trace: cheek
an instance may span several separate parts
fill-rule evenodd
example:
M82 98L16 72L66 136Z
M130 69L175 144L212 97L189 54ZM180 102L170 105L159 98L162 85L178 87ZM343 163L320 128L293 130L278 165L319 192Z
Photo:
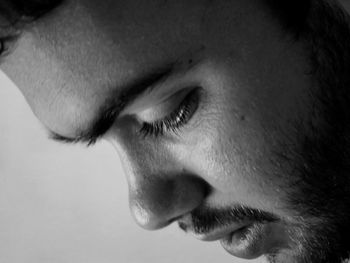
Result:
M293 122L282 118L279 114L283 109L272 112L270 107L278 107L275 105L271 106L271 102L260 107L251 107L248 101L244 106L236 108L233 111L230 105L225 112L222 112L221 119L215 125L211 125L216 129L217 136L213 137L211 148L206 151L205 159L212 163L212 172L216 173L215 184L221 191L235 196L234 200L248 204L254 207L259 207L267 209L273 207L275 208L283 206L275 203L283 203L288 195L293 178L293 173L294 159L286 160L282 156L289 156L289 151L296 152L295 148L297 144L294 131ZM289 149L283 146L290 146L294 149Z
M282 158L292 152L297 152L298 144L295 123L305 120L307 113L305 103L300 101L306 100L305 92L308 87L308 82L301 79L292 82L282 76L292 74L284 72L275 76L269 73L254 76L254 67L250 68L249 74L236 70L234 77L216 64L201 76L217 76L205 81L209 99L206 103L206 112L200 116L200 124L191 131L186 132L186 141L181 145L171 149L175 156L181 156L181 162L188 169L203 177L213 188L213 202L220 204L236 202L270 211L285 206L287 196L293 190L289 187L297 177L293 172L295 158L289 160Z

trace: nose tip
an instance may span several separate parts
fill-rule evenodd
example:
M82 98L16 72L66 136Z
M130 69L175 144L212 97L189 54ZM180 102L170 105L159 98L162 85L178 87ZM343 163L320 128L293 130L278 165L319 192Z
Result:
M167 226L175 220L183 215L188 213L200 205L203 201L208 192L208 188L205 182L194 177L183 177L179 180L171 179L160 179L162 178L143 180L141 184L129 187L129 199L131 212L136 222L143 228L150 230L155 230Z

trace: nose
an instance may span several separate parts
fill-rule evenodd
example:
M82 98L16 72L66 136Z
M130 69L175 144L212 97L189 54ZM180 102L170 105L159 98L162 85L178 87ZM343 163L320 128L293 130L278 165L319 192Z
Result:
M140 176L132 183L129 182L129 202L131 212L137 223L142 227L149 230L155 230L166 226L182 216L190 212L201 204L202 204L208 191L206 183L199 178L186 174L178 174L171 177L159 175L144 176Z
M133 131L129 132L125 127L133 127L134 120L125 118L123 123L120 124L120 128L112 130L116 132L111 133L111 141L119 156L127 179L129 190L129 204L131 213L137 224L146 229L151 230L155 230L166 226L202 205L212 189L203 177L196 173L196 169L191 167L183 161L184 157L187 153L184 149L180 155L170 151L170 148L156 143L138 139L133 137Z

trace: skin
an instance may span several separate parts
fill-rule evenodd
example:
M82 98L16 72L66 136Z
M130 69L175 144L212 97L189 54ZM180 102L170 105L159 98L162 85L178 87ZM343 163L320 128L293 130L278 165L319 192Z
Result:
M279 218L279 222L273 225L271 246L276 246L281 250L294 249L294 243L288 232L293 224L299 224L300 211L291 208L288 197L299 190L294 188L299 178L294 175L293 165L280 157L279 153L285 153L286 144L292 152L300 152L300 146L296 124L310 121L312 100L308 92L316 86L314 77L309 73L311 68L304 43L295 40L291 34L287 33L261 0L213 1L197 0L157 1L118 1L70 0L53 12L26 28L9 55L2 61L1 68L21 90L36 115L47 128L66 137L74 138L80 130L90 125L103 102L109 98L111 90L127 84L150 71L173 62L176 67L167 79L157 84L151 92L144 94L125 108L113 125L103 137L114 146L123 162L129 185L130 209L137 223L147 229L159 229L177 220L188 223L186 217L195 209L205 206L213 208L227 208L238 205L270 213ZM187 123L175 133L168 131L159 136L141 136L138 132L142 127L142 122L151 122L168 115L194 87L200 87L199 104ZM305 216L309 222L316 222L316 218Z

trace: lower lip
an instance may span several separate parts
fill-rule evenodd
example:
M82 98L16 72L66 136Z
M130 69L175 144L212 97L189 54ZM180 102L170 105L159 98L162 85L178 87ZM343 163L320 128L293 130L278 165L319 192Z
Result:
M270 227L268 223L256 223L240 229L232 233L220 241L224 249L229 253L237 257L247 259L254 259L259 257L269 252L271 248L270 245L275 242L270 240Z

